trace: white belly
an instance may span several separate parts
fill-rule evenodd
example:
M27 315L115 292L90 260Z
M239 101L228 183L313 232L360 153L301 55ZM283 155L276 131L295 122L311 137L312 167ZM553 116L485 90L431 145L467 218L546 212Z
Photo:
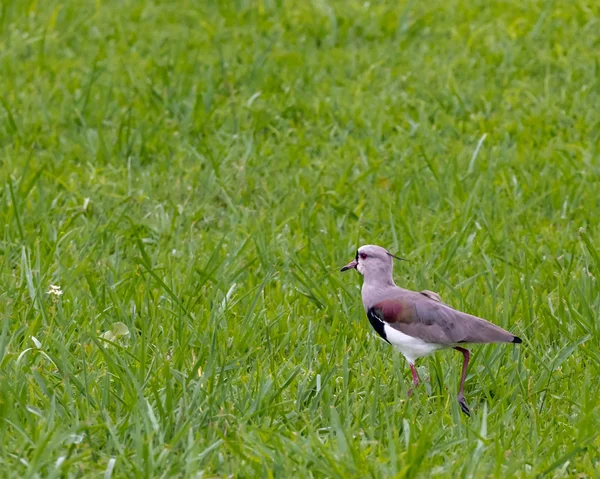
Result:
M384 328L387 339L395 349L403 354L409 363L414 364L415 360L419 358L430 354L439 349L445 348L444 346L425 342L421 339L409 336L385 324Z

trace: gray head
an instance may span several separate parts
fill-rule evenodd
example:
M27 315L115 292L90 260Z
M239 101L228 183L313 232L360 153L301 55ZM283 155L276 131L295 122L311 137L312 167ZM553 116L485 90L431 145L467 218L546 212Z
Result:
M391 254L384 248L374 245L365 245L358 248L355 259L341 269L342 272L351 269L355 269L365 277L365 282L376 282L389 283L393 284L393 279L392 275L393 269L393 258L399 259L403 259Z

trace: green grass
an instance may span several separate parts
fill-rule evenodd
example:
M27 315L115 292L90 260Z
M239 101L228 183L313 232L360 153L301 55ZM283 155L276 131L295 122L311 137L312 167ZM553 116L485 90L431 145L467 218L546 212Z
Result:
M600 4L596 1L301 1L3 0L0 4L0 210L0 475L4 477L540 477L600 477L600 251L600 115ZM418 362L424 385L407 401L410 372L403 358L374 336L361 306L358 274L337 272L363 243L380 244L412 261L396 265L396 279L404 288L437 290L447 303L498 323L523 338L523 345L476 346L465 389L473 417L462 416L455 400L462 356L450 350ZM63 296L47 294L51 285L61 286Z

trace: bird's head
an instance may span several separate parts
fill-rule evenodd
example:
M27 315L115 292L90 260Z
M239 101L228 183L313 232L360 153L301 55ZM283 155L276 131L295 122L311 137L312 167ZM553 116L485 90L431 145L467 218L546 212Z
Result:
M364 280L381 280L387 282L392 281L393 262L393 258L401 260L403 259L392 254L382 247L374 245L362 245L357 251L355 259L341 269L342 272L351 269L355 269L366 278Z

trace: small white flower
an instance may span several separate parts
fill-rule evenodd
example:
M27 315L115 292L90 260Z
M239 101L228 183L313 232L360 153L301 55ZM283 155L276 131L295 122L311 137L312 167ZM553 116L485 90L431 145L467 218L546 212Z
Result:
M50 288L47 294L58 296L61 296L63 293L62 288L61 290L60 286L54 285L50 285Z

